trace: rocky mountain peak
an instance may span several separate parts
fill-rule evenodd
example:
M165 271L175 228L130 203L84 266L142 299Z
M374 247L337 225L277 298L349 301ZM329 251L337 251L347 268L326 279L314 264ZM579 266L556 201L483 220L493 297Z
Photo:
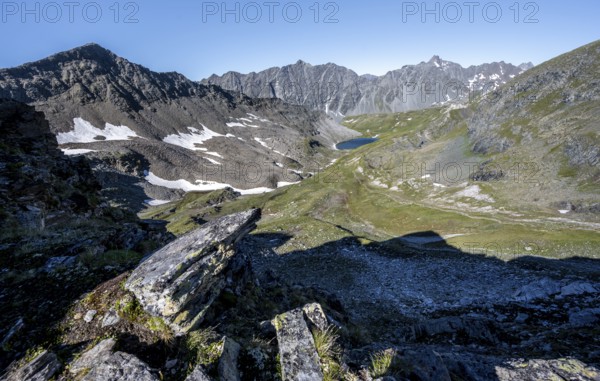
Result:
M69 62L76 61L93 61L99 64L107 65L114 64L119 57L111 51L95 43L88 43L88 44L55 54L49 57L36 62L23 65L20 67L28 68L35 64L38 67L47 69L52 68L59 67Z
M294 64L297 66L310 66L308 67L312 66L312 65L306 62L301 59L300 59Z
M534 67L534 64L531 62L526 62L528 63L523 63L518 66L521 69L525 71L530 69Z
M443 61L438 55L434 55L428 62L430 64L434 64L441 65Z

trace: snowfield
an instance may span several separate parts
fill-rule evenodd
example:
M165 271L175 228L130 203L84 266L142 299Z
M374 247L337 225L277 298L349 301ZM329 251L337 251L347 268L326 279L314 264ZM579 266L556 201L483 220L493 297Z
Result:
M169 180L163 179L150 172L146 172L145 178L150 184L171 189L179 189L186 192L199 191L212 191L227 188L231 188L243 195L251 195L267 193L276 190L271 188L263 187L248 189L241 189L235 188L228 184L220 183L209 181L204 181L198 180L195 185L184 179L174 180ZM279 182L277 187L282 187L297 184L297 182L293 183L287 182Z
M105 129L101 129L97 128L87 121L81 118L74 118L74 130L72 131L57 134L57 141L59 145L70 143L91 143L105 140L109 141L124 140L128 140L139 136L127 126L116 126L106 122ZM105 139L96 139L99 137L104 138Z

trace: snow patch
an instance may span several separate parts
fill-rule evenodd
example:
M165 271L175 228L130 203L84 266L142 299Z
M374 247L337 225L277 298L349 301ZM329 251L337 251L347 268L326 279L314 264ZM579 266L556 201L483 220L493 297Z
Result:
M300 182L301 181L293 182L284 182L282 181L277 183L278 188L284 187L292 185L299 184Z
M61 149L64 154L68 156L80 155L93 152L97 152L97 151L89 149L74 149L64 148L66 149Z
M264 147L282 156L286 156L286 155L272 148L263 140L259 138L255 137L254 140L256 141Z
M213 191L227 188L231 188L243 195L253 195L267 193L274 191L275 189L265 187L261 187L249 189L241 189L235 188L228 184L214 182L212 181L204 181L198 180L195 185L185 179L173 180L169 180L163 179L148 171L145 171L145 180L153 185L160 186L170 189L179 189L186 192L199 191ZM278 182L278 187L283 187L300 183L298 182L292 183L288 182Z
M169 135L163 139L164 142L170 144L179 146L190 150L197 151L203 151L207 150L196 146L199 144L203 144L206 140L207 141L215 137L224 137L224 135L215 132L202 125L203 129L204 130L200 131L193 127L188 127L190 134L182 133Z
M480 189L479 185L473 185L469 187L468 187L460 192L457 193L457 196L461 197L465 197L475 199L481 201L488 202L492 203L495 202L493 198L487 195L481 193L481 189Z
M151 200L146 200L145 203L146 204L150 206L158 206L166 204L172 202L168 200L157 200L149 199Z
M233 122L229 123L226 123L227 127L241 127L243 128L247 126L241 123Z
M126 126L116 126L106 122L105 129L100 129L95 127L89 122L81 118L74 118L74 130L69 132L61 133L57 134L57 140L58 144L77 143L92 143L105 140L107 141L128 140L134 137L138 137L135 131ZM95 139L98 137L103 137L103 140Z
M385 184L380 181L381 180L376 179L371 182L371 184L377 187L387 189L389 188L388 185Z
M212 163L213 164L218 165L222 165L221 163L213 159L205 157L202 157L206 160Z

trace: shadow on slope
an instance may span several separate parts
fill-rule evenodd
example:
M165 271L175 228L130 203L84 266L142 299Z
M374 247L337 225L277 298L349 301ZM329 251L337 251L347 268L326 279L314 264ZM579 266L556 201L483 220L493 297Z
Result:
M283 234L258 234L247 237L241 246L252 256L253 268L259 285L266 288L281 288L283 284L291 294L324 295L321 301L338 323L349 366L359 367L370 363L372 354L385 349L393 349L397 354L389 374L411 379L426 380L442 377L434 370L442 366L455 379L505 379L496 368L501 367L510 373L515 366L513 359L538 360L553 360L567 357L597 366L600 362L597 323L600 317L597 307L600 288L600 262L592 259L576 258L556 260L524 255L506 262L483 254L464 252L446 242L443 237L432 231L425 231L375 243L364 244L352 237L328 243L316 248L277 255L277 249L293 237ZM299 307L306 299L291 295L299 301L285 307ZM548 363L549 370L567 365Z

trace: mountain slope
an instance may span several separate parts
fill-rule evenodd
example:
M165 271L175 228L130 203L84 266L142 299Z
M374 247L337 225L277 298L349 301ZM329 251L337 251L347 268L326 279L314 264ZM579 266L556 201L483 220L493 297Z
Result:
M344 124L368 136L379 136L379 141L349 152L332 166L298 185L255 201L237 201L222 209L230 212L256 204L264 205L265 217L261 223L264 232L284 230L296 238L288 243L289 250L320 245L349 235L378 241L422 231L435 231L454 246L475 248L506 258L527 254L558 257L581 256L596 256L600 213L598 118L600 114L597 66L600 42L596 42L545 63L469 105L456 105L397 114L365 115L345 118ZM193 211L172 217L162 211L157 212L177 225ZM516 85L526 89L516 92L512 90Z
M112 163L127 155L136 157L136 162L146 164L124 163L129 169L128 174L141 180L148 198L172 197L161 188L151 188L141 177L149 177L155 184L180 189L202 189L196 181L204 181L206 189L230 185L241 189L274 187L278 184L297 181L302 178L291 170L307 173L328 162L330 153L321 147L328 146L355 134L325 116L298 106L290 106L278 100L256 100L227 92L216 86L205 86L189 80L177 73L156 73L125 60L94 43L15 68L0 70L0 97L10 98L29 103L45 113L63 148L72 149L68 153L86 152L101 161Z
M448 102L464 101L478 92L492 90L530 68L531 64L525 64L519 67L501 62L463 68L459 65L434 56L429 62L405 66L379 77L368 75L359 76L351 70L334 64L319 65L313 66L302 61L280 68L272 68L258 73L242 74L235 72L229 72L221 76L214 75L202 81L203 84L213 84L257 98L279 98L293 104L303 105L315 110L324 111L335 118L340 119L347 115L399 112L421 109Z

